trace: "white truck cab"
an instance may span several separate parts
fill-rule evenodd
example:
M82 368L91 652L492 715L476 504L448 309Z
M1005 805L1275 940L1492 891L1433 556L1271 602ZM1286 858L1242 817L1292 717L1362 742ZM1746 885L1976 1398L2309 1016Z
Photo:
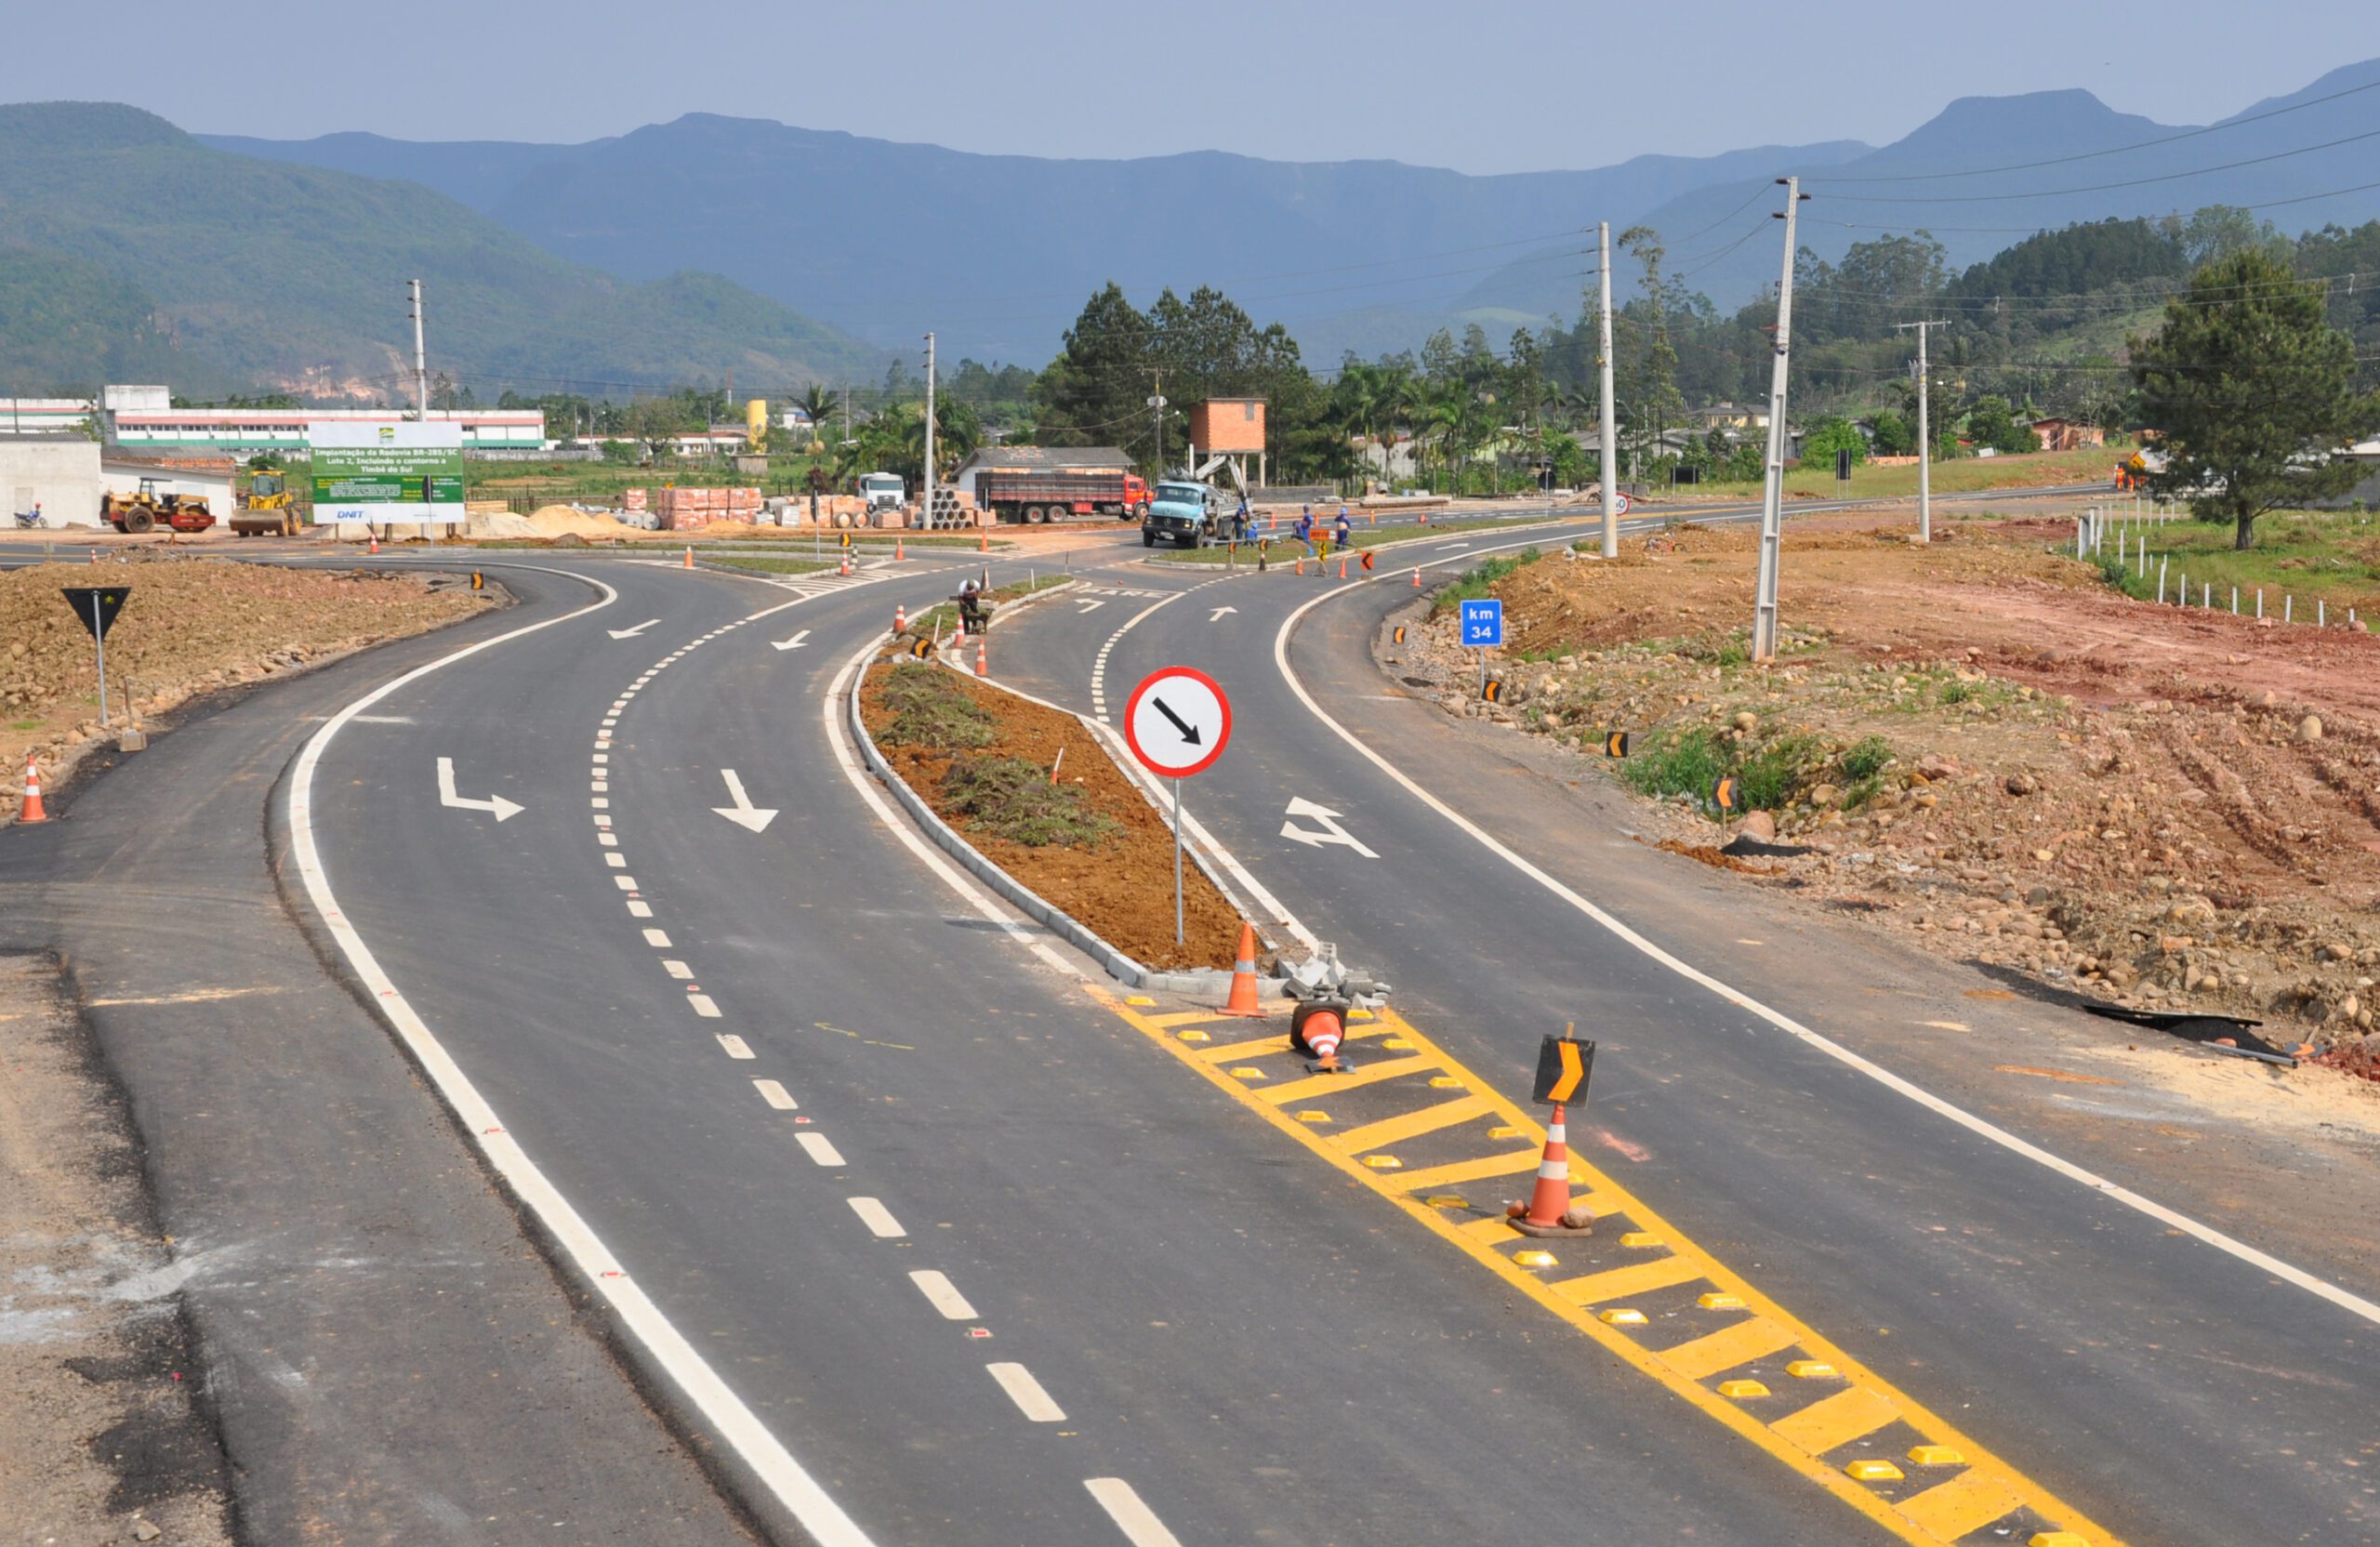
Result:
M865 498L866 510L871 514L881 509L902 508L906 502L906 483L899 475L879 471L862 475L858 481L858 491Z

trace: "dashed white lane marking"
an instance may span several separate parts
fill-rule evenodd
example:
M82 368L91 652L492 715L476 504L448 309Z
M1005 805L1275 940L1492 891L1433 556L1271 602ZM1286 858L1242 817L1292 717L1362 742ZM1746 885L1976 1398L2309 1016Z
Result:
M2380 1325L2380 1305L2062 1157L1939 1096L1679 959L1539 866L1436 797L1327 713L1291 668L1287 652L1291 635L1305 614L1327 600L1369 582L1354 582L1328 589L1292 610L1276 631L1273 654L1278 674L1312 717L1405 790L1497 856L1646 957L1818 1051L1988 1141L2370 1322Z
M798 1142L814 1162L822 1167L840 1168L846 1164L844 1158L833 1144L823 1134L813 1131L805 1131L797 1135Z
M1180 591L1168 594L1125 621L1104 642L1095 654L1091 682L1094 719L1102 722L1108 721L1104 682L1109 656L1119 641L1141 622L1155 612L1197 590L1234 577L1230 574L1196 583Z
M619 876L615 878L615 885L624 892L632 892L640 890L635 878L628 876Z
M1036 1422L1057 1422L1064 1421L1065 1415L1022 1363L988 1363L985 1368L1027 1419Z
M655 927L642 931L643 938L648 945L657 948L671 948L671 943L666 932Z
M906 1232L887 1208L877 1198L870 1197L855 1197L846 1199L850 1206L873 1235L879 1238L898 1238L906 1236Z
M688 995L687 1000L698 1015L705 1018L720 1018L721 1012L715 1002L707 995L696 993Z
M598 797L590 800L590 806L596 810L602 810L608 808L610 803L607 797Z
M625 855L617 853L607 853L602 856L607 866L617 868L626 866L627 863ZM616 844L617 839L610 835L599 835L599 839L605 843Z
M932 1305L946 1319L963 1321L978 1320L977 1312L943 1273L933 1270L914 1270L907 1275Z
M598 751L591 755L591 760L597 764L607 764L609 760L609 753Z
M798 1110L798 1104L779 1081L770 1078L756 1078L751 1082L764 1101L773 1108L785 1111Z
M632 918L649 918L654 915L650 905L640 900L631 899L627 902L626 906Z
M600 846L606 847L615 847L619 840L615 833L608 832L599 832L596 837Z
M337 734L354 717L433 671L512 640L577 618L617 601L616 590L593 581L602 599L589 606L468 645L390 679L341 709L308 740L291 772L287 807L295 866L309 899L375 1005L407 1046L461 1127L588 1284L613 1307L628 1333L651 1351L655 1362L720 1437L822 1547L873 1547L872 1540L794 1456L668 1319L565 1196L541 1170L383 968L330 888L312 821L311 790L316 769Z
M677 959L663 959L662 965L666 972L673 978L683 980L691 979L693 975L692 968L686 962Z
M1086 1479L1085 1487L1133 1547L1181 1547L1180 1541L1145 1504L1128 1482L1117 1477Z
M742 1038L734 1034L718 1034L717 1038L723 1050L732 1059L749 1060L756 1056Z
M608 785L606 781L599 779L590 782L590 792L597 794L608 794Z

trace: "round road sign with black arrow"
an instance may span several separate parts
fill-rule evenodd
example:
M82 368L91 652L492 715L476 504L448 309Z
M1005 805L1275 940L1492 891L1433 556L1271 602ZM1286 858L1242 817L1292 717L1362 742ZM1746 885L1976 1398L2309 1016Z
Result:
M1215 680L1193 668L1179 666L1161 668L1142 681L1130 696L1124 719L1125 736L1135 757L1153 773L1175 779L1202 773L1221 755L1231 735L1232 717L1227 698Z

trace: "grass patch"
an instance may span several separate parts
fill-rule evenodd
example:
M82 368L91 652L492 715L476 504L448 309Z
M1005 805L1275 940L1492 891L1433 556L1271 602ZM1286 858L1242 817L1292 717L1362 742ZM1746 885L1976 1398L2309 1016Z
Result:
M1978 492L1983 490L2109 483L2115 463L2128 452L2115 447L2068 452L1935 460L1931 472L1931 488L1936 495ZM1864 463L1854 468L1848 485L1838 483L1830 461L1788 467L1783 479L1787 499L1914 497L1917 491L1918 467L1885 467ZM1648 514L1656 505L1747 502L1759 499L1765 492L1762 480L1686 485L1665 491L1638 508Z
M2187 575L2190 607L2210 603L2218 611L2229 612L2235 588L2241 615L2254 615L2257 590L2263 590L2267 615L2279 616L2292 596L2295 621L2311 621L2319 601L2343 623L2347 607L2363 615L2380 609L2380 513L2365 511L2282 511L2265 516L2255 525L2255 547L2243 552L2232 549L2233 530L2228 523L2180 519L2135 526L2111 525L2095 561L2103 582L2136 600L2157 601L2162 570L2165 602L2175 601ZM2139 542L2147 536L2145 559Z
M943 781L945 809L973 831L1032 848L1057 846L1086 850L1101 848L1121 833L1120 825L1091 806L1082 787L1051 783L1047 771L1024 758L967 758L952 764Z
M1822 780L1831 763L1825 742L1814 735L1787 735L1753 745L1736 741L1713 728L1698 727L1652 736L1619 768L1621 778L1635 793L1656 799L1685 797L1708 814L1718 814L1712 801L1714 787L1724 775L1738 779L1738 811L1781 811L1793 803ZM1874 780L1883 767L1863 742L1833 760L1837 768L1855 761ZM1889 748L1871 737L1884 763L1892 759Z
M1439 591L1433 601L1432 616L1439 615L1456 609L1461 601L1485 599L1495 583L1541 557L1540 550L1533 546L1516 554L1491 557L1461 573L1455 581Z
M993 716L971 697L946 670L923 664L898 665L886 676L881 690L881 703L891 716L885 727L884 738L897 744L953 751L981 748L997 739Z
M1837 765L1846 780L1857 783L1876 779L1896 759L1889 744L1882 736L1869 735L1853 744L1838 757Z

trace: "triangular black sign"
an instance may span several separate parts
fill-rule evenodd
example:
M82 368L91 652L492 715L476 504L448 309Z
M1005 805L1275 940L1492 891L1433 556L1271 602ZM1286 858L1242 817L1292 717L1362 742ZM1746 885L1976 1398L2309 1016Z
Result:
M63 588L63 593L84 627L97 639L102 639L118 616L130 591L128 585L100 588Z

